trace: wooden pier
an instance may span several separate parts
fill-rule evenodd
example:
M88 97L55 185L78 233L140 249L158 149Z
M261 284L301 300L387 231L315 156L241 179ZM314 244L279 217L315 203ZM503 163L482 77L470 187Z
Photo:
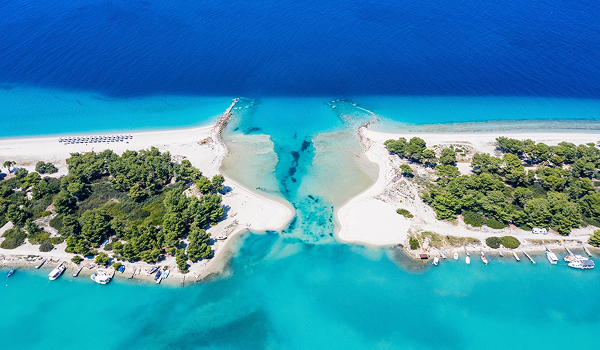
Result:
M584 242L581 242L581 244L584 250L588 256L588 257L592 257L592 255L588 249L585 245Z
M516 252L513 250L512 253L517 262L520 262L520 259Z
M569 255L574 256L574 254L563 242L563 246L569 254Z
M523 249L522 252L535 266L536 263L532 257L526 252Z
M133 279L133 278L136 273L137 269L140 269L135 267L134 267L132 272L130 276L129 275L128 279Z
M41 268L43 264L47 261L47 259L43 259L36 267L36 269L37 269Z
M76 265L76 269L75 272L73 272L72 276L75 277L77 277L82 270L83 268L83 266L79 266L78 269Z

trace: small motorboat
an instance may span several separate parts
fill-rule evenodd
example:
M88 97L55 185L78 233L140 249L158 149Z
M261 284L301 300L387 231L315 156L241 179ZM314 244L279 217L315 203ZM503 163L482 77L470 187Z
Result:
M465 262L467 265L470 264L470 257L467 255L465 259Z
M434 257L434 259L432 263L434 266L438 266L439 262L439 258L437 257L438 256Z
M583 270L586 269L592 269L596 266L592 260L583 259L581 260L574 260L568 263L569 267Z
M454 260L458 260L459 256L458 257L458 253L455 252L453 256Z
M482 254L481 257L482 262L487 265L488 263L488 261L486 257L484 257L486 256Z
M14 267L13 269L10 270L7 274L7 278L13 275L15 271Z
M61 264L51 271L48 276L51 281L55 280L62 275L62 273L67 269Z
M161 272L160 270L158 271L157 272L154 278L154 280L157 282L155 283L160 283Z
M149 274L152 274L157 271L160 267L161 266L155 266L154 268L153 266L149 272Z
M118 272L123 273L125 271L125 267L126 266L122 265L118 268Z
M97 283L105 285L109 283L111 281L111 277L108 275L102 272L98 272L96 273L95 273L90 276L93 281Z

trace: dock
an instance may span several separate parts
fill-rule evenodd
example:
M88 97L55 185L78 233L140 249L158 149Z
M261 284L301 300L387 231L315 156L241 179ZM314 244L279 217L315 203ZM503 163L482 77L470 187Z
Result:
M443 251L439 250L437 250L440 255L443 259L447 259L447 257L444 253Z
M520 259L515 251L513 249L512 253L517 262L520 262Z
M463 246L466 254L468 257L470 254L466 246Z
M181 285L183 288L185 281L185 275L182 275L181 280Z
M127 278L129 279L133 279L134 275L135 275L138 268L134 267L132 272L131 275Z
M41 268L43 264L47 261L47 259L43 259L37 266L36 264L36 269L37 269Z
M532 257L526 252L523 249L522 252L535 266L536 263Z
M584 242L581 242L581 244L584 250L588 256L588 257L592 257L592 255L588 249L585 245Z
M83 268L83 266L79 266L72 275L73 277L77 277L82 270Z
M563 247L566 249L569 254L569 255L574 256L574 254L563 242Z

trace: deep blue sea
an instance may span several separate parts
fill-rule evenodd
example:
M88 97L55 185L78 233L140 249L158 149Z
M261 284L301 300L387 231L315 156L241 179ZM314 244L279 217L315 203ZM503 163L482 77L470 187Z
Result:
M85 276L74 278L67 275L49 284L44 271L19 271L0 289L2 346L13 349L65 348L118 349L472 349L596 347L600 305L596 299L600 281L597 271L577 271L540 262L536 265L497 258L487 266L449 261L434 269L407 259L391 248L370 248L336 242L334 210L373 181L374 170L356 160L360 149L354 127L378 114L382 122L374 128L398 131L407 124L533 120L560 120L583 126L600 121L600 2L589 0L499 1L495 0L417 1L280 1L0 0L0 137L188 127L211 123L239 96L252 108L237 110L223 138L240 152L226 161L225 172L251 188L292 203L298 215L283 232L241 236L227 276L182 289L117 280L106 286L96 285Z

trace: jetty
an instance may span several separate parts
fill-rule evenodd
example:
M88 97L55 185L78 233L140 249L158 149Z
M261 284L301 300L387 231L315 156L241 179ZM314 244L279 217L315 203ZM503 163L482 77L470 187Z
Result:
M532 257L526 252L523 250L521 250L524 255L535 265L536 263Z
M512 253L517 262L520 262L520 259L515 251L513 249Z
M466 246L463 246L463 247L465 251L466 256L469 256L470 254Z
M569 255L574 256L574 254L563 242L563 246L569 254Z
M587 257L592 257L592 255L588 249L585 245L584 242L581 242L582 247L587 255L589 256Z
M37 269L41 268L43 264L47 261L47 259L43 259L37 266L36 264L36 269Z
M181 280L181 285L183 288L185 280L185 275L182 275Z
M73 277L77 277L82 270L83 268L83 266L79 266L78 268L76 265L76 270L74 271L72 275Z
M132 272L130 276L129 275L128 279L133 279L134 276L139 268L136 268L134 267Z

